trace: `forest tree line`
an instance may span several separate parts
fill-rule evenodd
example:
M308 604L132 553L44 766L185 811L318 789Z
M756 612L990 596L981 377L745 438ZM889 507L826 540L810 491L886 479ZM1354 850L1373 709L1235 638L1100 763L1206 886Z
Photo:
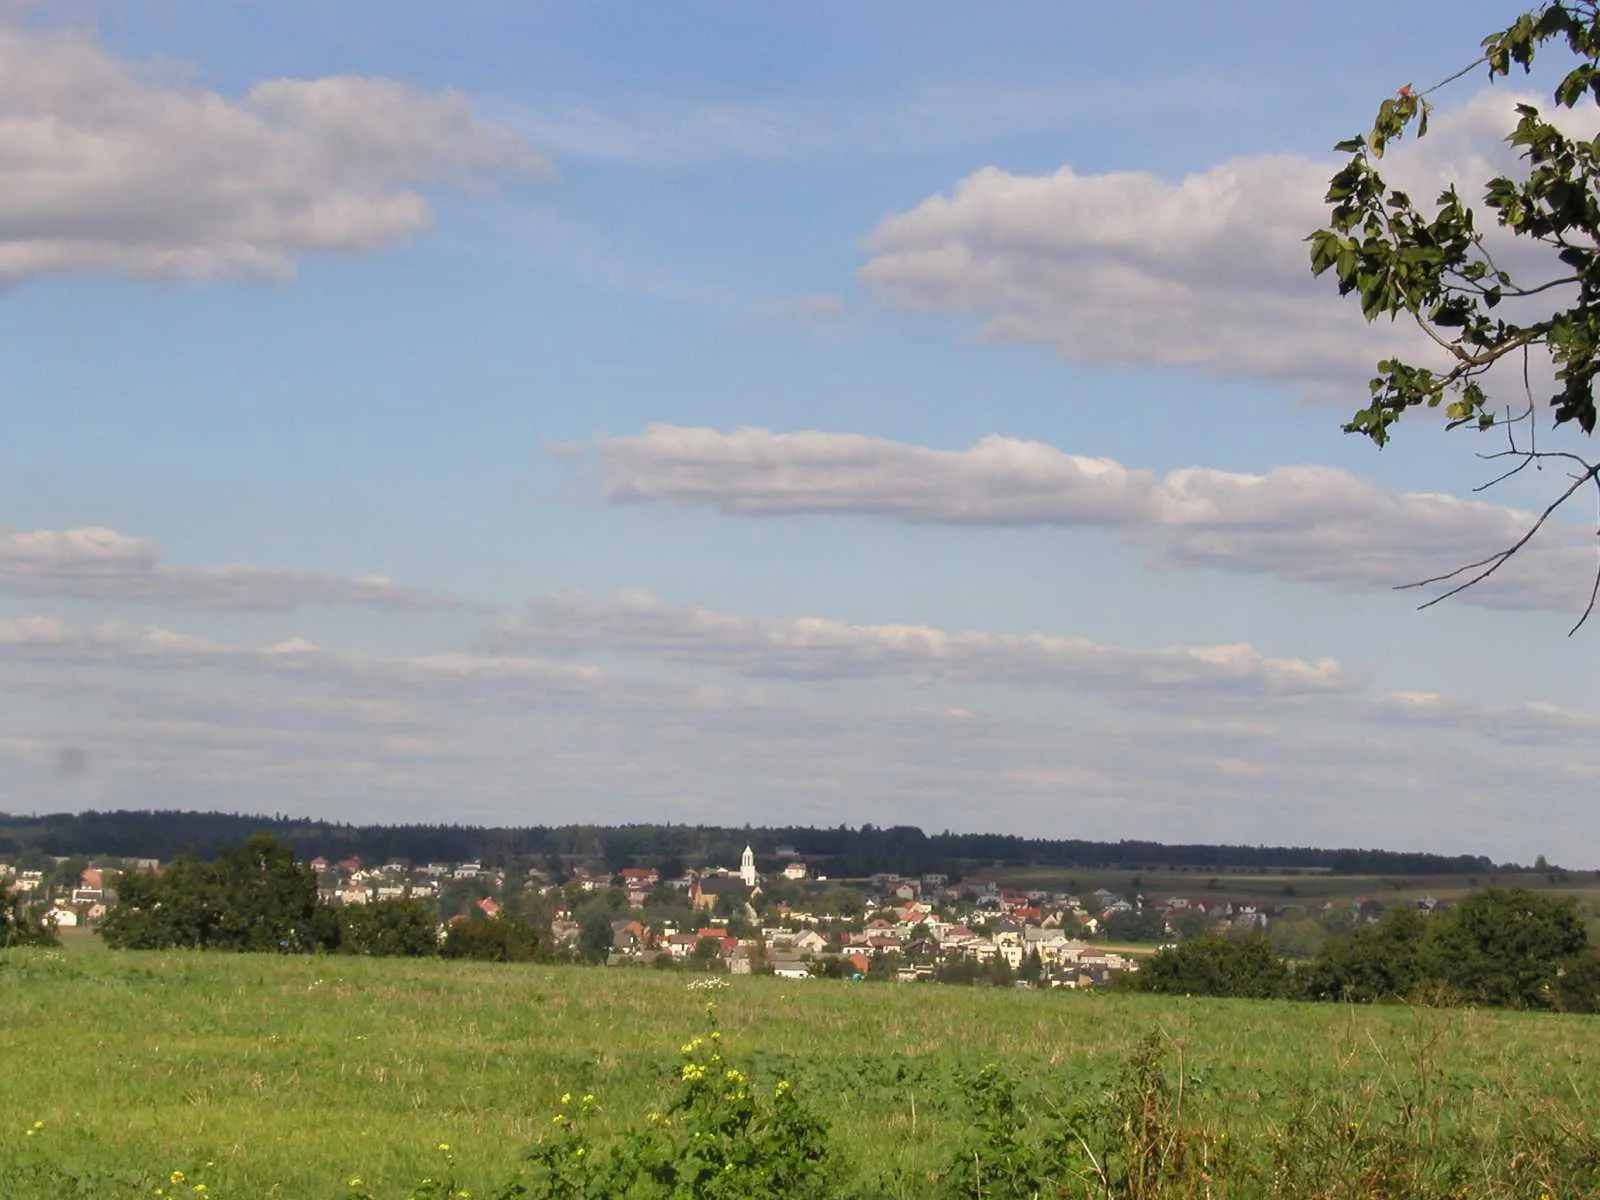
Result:
M1161 949L1126 985L1157 993L1249 998L1277 998L1359 1003L1402 1001L1593 1013L1600 1010L1600 949L1591 943L1583 916L1572 897L1551 897L1520 888L1489 888L1473 893L1446 910L1427 916L1407 904L1391 907L1380 919L1326 940L1309 960L1288 961L1265 933L1204 934Z
M290 817L178 811L88 811L31 816L0 815L0 860L28 855L96 855L167 860L184 853L208 857L261 831L292 847L297 857L421 863L479 861L488 866L537 863L558 871L574 863L597 863L611 873L627 867L678 863L694 866L736 863L747 842L768 859L782 846L837 877L861 877L877 873L958 875L987 868L1028 867L1170 869L1221 871L1308 869L1344 874L1408 875L1481 874L1522 869L1516 863L1496 864L1487 857L1359 849L1027 838L1013 835L945 832L930 834L914 826L765 827L662 824L483 827L449 824L357 825Z

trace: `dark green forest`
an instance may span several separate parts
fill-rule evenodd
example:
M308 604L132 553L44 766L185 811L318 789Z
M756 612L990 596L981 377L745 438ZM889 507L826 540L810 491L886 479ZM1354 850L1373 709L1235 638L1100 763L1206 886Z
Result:
M874 827L732 826L642 824L611 827L579 824L490 827L438 824L354 825L276 815L165 811L90 811L29 816L0 814L0 858L27 854L86 855L168 859L184 852L209 857L262 831L291 846L297 857L361 858L365 861L450 862L477 860L493 867L518 862L595 862L614 872L628 866L680 862L688 866L734 862L747 842L765 857L786 846L836 877L858 877L878 873L957 875L986 867L1032 867L1227 870L1320 869L1342 874L1478 874L1519 869L1516 864L1494 864L1489 858L1369 849L1162 843L1142 840L1105 841L1033 838L984 833L927 833L913 826Z

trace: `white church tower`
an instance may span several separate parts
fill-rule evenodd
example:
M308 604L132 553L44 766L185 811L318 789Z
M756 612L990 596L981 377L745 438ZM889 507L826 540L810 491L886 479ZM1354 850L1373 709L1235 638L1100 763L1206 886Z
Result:
M742 853L739 871L739 877L744 886L752 888L756 886L757 878L753 849L748 844Z

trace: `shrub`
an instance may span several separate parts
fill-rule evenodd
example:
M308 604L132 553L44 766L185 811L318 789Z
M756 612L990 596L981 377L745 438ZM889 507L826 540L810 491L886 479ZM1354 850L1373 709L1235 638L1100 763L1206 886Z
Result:
M1141 990L1173 994L1257 998L1287 997L1294 989L1290 971L1265 936L1253 933L1241 936L1202 935L1157 952L1129 981L1128 986Z
M50 946L59 945L59 939L53 925L26 911L18 898L14 897L8 888L0 884L0 947L43 945Z
M504 962L530 962L541 956L541 942L538 930L529 923L506 917L489 918L480 914L453 921L449 927L439 953L448 958Z

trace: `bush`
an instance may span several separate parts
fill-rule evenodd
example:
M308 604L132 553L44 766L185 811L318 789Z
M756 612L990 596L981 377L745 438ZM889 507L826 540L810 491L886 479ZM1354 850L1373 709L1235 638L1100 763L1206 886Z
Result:
M1202 935L1157 952L1131 979L1128 985L1138 990L1174 994L1253 998L1283 998L1295 992L1292 974L1265 936L1254 933L1241 936Z
M446 958L504 962L529 962L541 957L541 942L538 931L531 924L512 918L475 915L451 922L439 952Z
M369 904L345 906L341 914L339 948L342 953L373 956L429 956L439 952L439 940L436 923L427 906L417 899L384 899Z
M0 884L0 947L45 945L50 946L59 945L59 939L53 925L25 911L19 899L13 896L9 889Z
M135 949L191 948L301 953L338 944L338 922L319 901L315 873L295 862L291 846L262 833L247 840L242 846L225 848L213 862L187 855L178 856L161 876L124 873L118 881L119 901L109 909L102 925L102 936L113 947Z
M706 1006L712 1029L681 1047L677 1094L659 1111L651 1112L644 1127L624 1132L604 1155L596 1154L585 1130L586 1119L599 1107L594 1096L564 1094L547 1132L529 1153L529 1176L502 1193L563 1200L595 1200L622 1195L665 1200L811 1200L838 1194L838 1175L823 1122L799 1102L788 1079L779 1079L768 1092L725 1058L721 1033L715 1028L715 1004Z

